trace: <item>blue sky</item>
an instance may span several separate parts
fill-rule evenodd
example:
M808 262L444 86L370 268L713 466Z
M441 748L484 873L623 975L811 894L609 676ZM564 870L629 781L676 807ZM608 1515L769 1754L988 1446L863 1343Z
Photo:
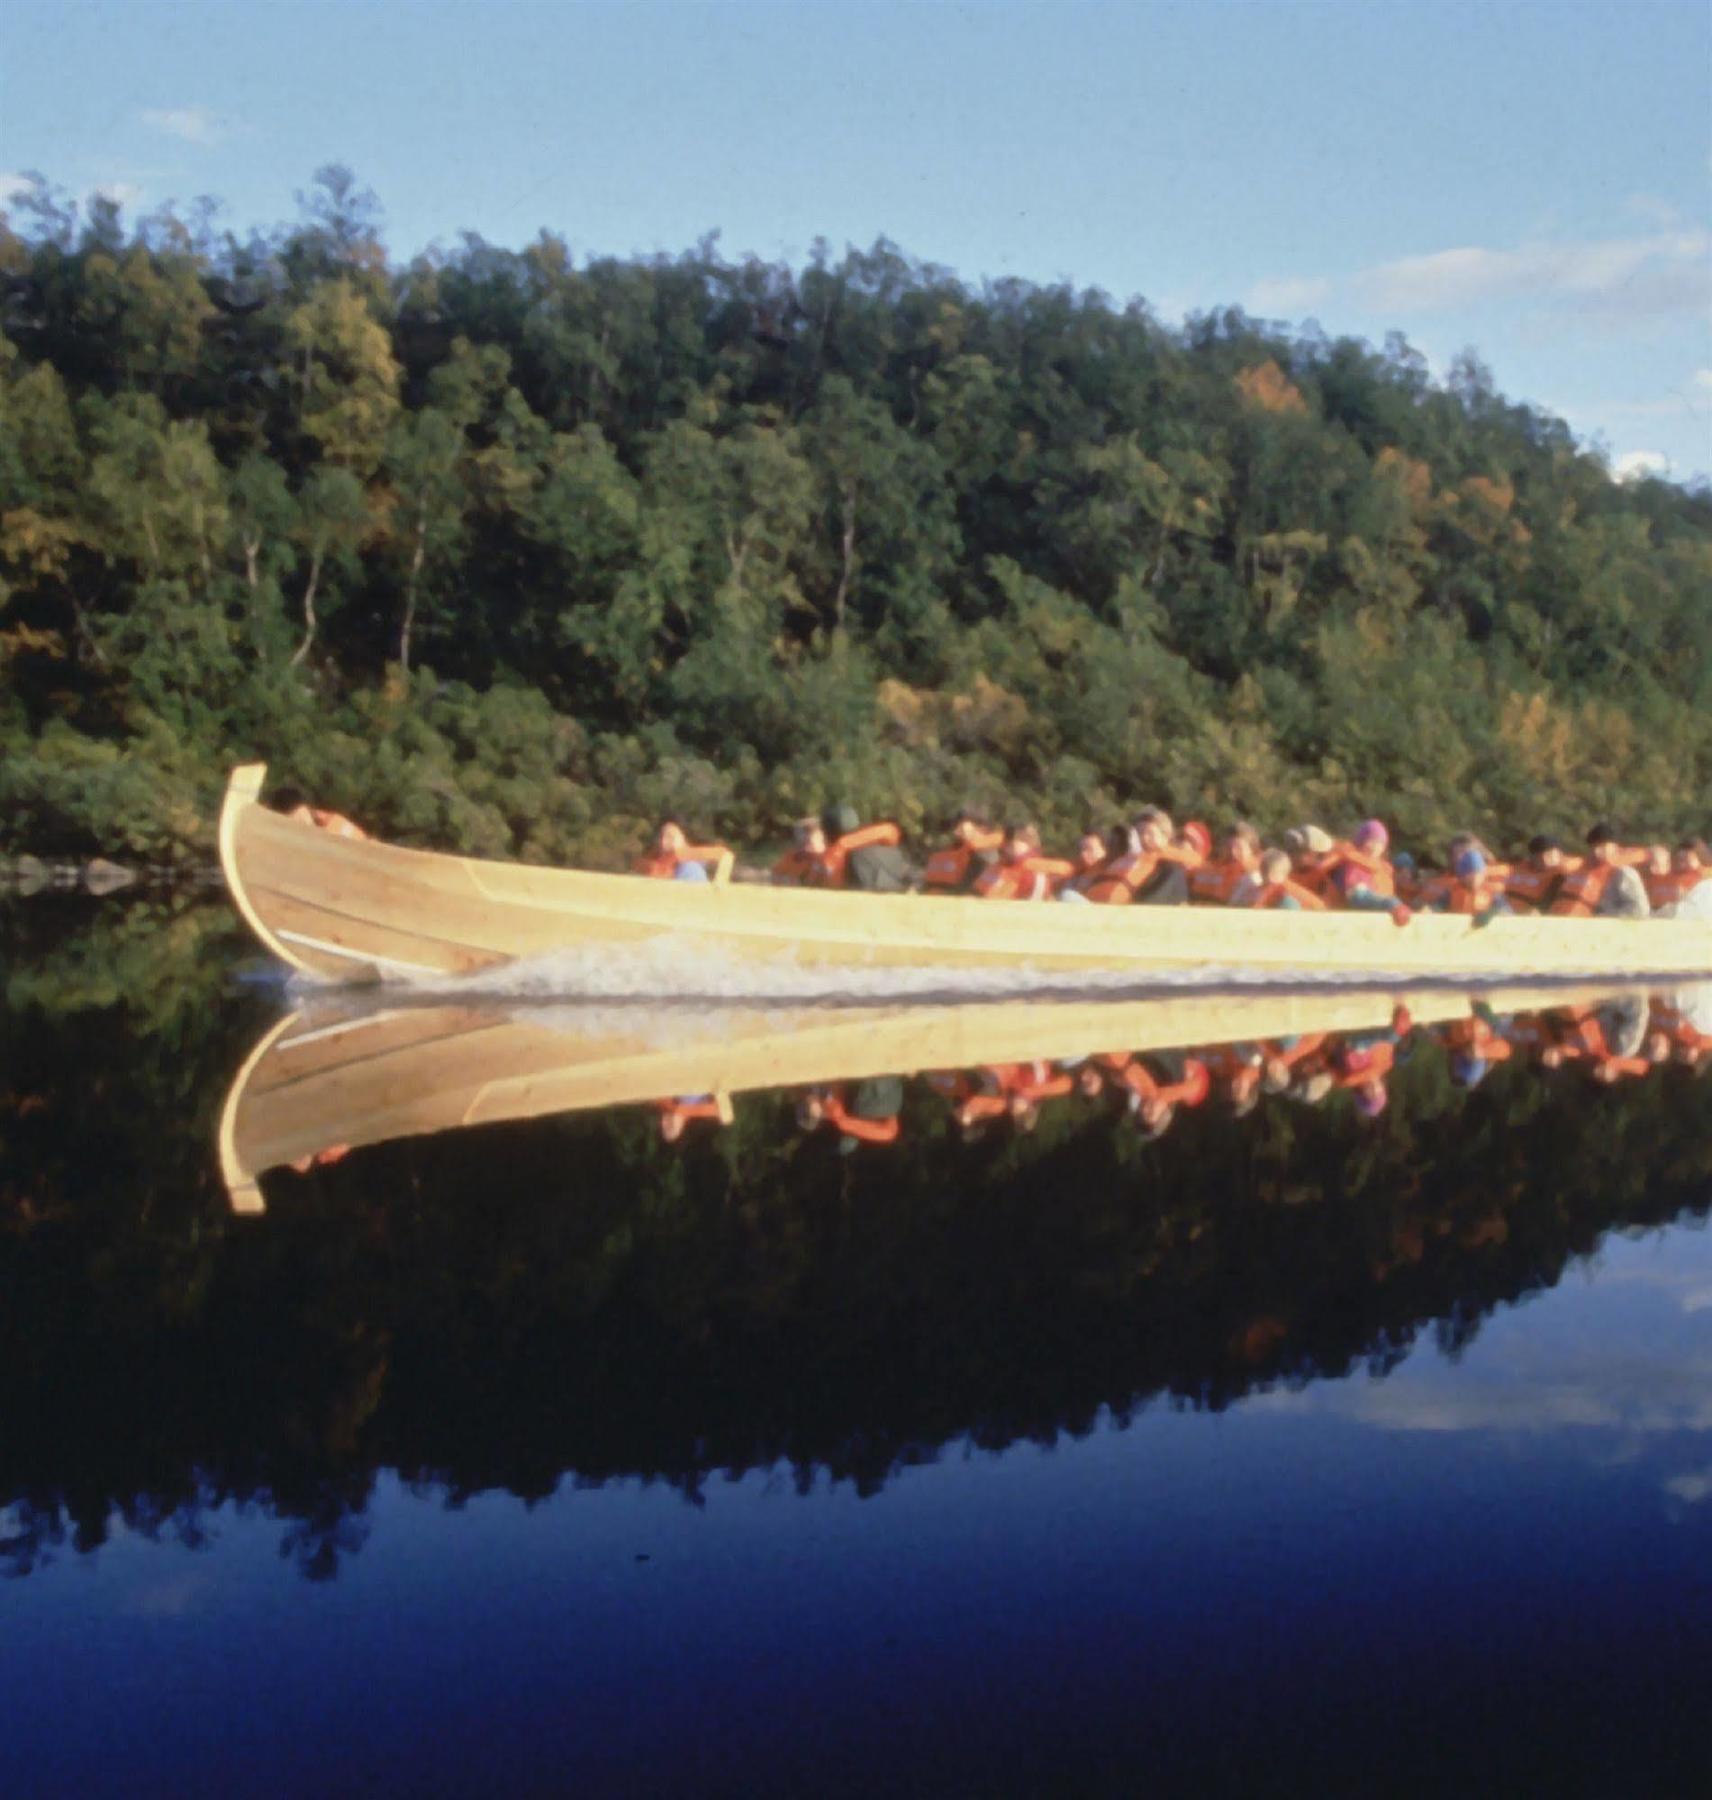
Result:
M343 160L382 198L395 255L471 230L513 246L550 227L582 253L679 250L716 228L726 250L800 259L816 237L864 246L881 235L970 279L1013 274L1145 297L1166 317L1225 302L1374 339L1399 328L1440 368L1465 344L1480 351L1506 392L1560 413L1623 466L1654 457L1680 478L1712 472L1712 7L1703 0L1527 0L1317 0L916 4L487 0L7 0L0 49L0 182L32 169L79 194L104 186L140 208L212 192L239 226L281 221L317 165Z

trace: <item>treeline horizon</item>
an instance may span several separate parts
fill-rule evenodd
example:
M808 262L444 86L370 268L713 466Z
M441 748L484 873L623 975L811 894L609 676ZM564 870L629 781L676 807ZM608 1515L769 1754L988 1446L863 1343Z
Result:
M1504 844L1608 815L1637 840L1705 833L1712 768L1712 492L1648 477L1620 484L1559 418L1505 398L1471 352L1439 382L1399 334L1380 347L1214 309L1167 327L1142 302L1012 280L972 285L887 243L787 264L722 257L712 237L678 256L583 258L550 231L516 251L474 237L394 263L381 240L379 205L342 166L319 170L292 225L222 231L212 202L131 222L100 198L84 213L37 180L0 212L0 843L186 860L206 854L226 768L249 759L390 837L480 853L618 864L665 812L741 844L775 840L794 816L843 799L927 835L961 803L1034 818L1060 839L1150 800L1215 821L1246 815L1268 829L1383 813L1418 851L1471 827Z

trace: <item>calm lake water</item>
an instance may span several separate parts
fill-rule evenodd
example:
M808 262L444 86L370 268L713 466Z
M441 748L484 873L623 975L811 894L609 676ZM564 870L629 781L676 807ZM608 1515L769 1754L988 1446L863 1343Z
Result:
M395 1008L297 1017L220 909L35 904L0 913L0 1568L0 1793L1506 1793L1701 1794L1712 1776L1712 1077L1676 1014L1645 1001L1536 1016L1439 1000L1334 1031L1155 1047L1145 1057L879 1081L861 1063L909 1026L884 1007L850 1019L645 1019L618 1009ZM793 1091L721 1093L733 1031L780 1035ZM565 1101L572 1078L625 1104L507 1118ZM488 1121L425 1136L393 1133L433 1109ZM681 1090L642 1091L661 1066Z

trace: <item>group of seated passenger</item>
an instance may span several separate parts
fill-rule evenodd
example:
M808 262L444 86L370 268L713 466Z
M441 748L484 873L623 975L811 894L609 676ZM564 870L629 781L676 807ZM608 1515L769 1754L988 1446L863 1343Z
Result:
M1680 901L1712 875L1712 853L1701 841L1627 847L1608 824L1588 831L1584 854L1571 854L1556 837L1538 835L1514 861L1500 860L1471 832L1451 838L1441 867L1426 867L1393 848L1386 824L1370 818L1341 839L1312 824L1292 829L1270 846L1252 824L1235 821L1217 838L1198 820L1178 827L1164 809L1149 805L1115 829L1084 832L1070 857L1047 853L1036 825L1024 819L999 828L969 810L959 814L917 874L906 861L896 823L861 824L853 808L843 806L797 823L791 845L769 871L774 885L866 889L1080 904L1221 905L1299 911L1334 909L1384 913L1403 926L1420 910L1469 915L1530 912L1569 916L1643 917ZM732 854L724 845L692 845L677 822L666 821L636 872L682 879L726 879Z
M924 1084L947 1108L952 1126L965 1141L974 1142L997 1128L1026 1135L1039 1127L1044 1109L1057 1104L1103 1100L1147 1140L1162 1136L1181 1115L1215 1103L1237 1118L1252 1112L1266 1097L1316 1108L1345 1093L1358 1116L1374 1121L1389 1108L1391 1078L1421 1043L1435 1040L1447 1054L1449 1079L1460 1089L1475 1088L1500 1063L1579 1071L1598 1087L1644 1078L1665 1063L1712 1071L1712 1030L1665 996L1630 995L1536 1012L1499 1015L1479 1001L1463 1017L1423 1027L1399 1004L1387 1022L1363 1031L1307 1032L1285 1038L1003 1064L926 1072ZM830 1131L844 1152L898 1143L903 1129L904 1081L888 1077L812 1087L797 1097L796 1122L804 1132ZM661 1137L675 1143L691 1120L731 1122L730 1102L706 1096L659 1102Z

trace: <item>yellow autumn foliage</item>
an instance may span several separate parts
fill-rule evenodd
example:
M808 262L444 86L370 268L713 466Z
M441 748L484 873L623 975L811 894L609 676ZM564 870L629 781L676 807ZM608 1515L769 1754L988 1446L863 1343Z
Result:
M1304 397L1283 372L1275 361L1269 360L1239 372L1235 379L1235 385L1246 403L1268 413L1305 415L1308 410Z

